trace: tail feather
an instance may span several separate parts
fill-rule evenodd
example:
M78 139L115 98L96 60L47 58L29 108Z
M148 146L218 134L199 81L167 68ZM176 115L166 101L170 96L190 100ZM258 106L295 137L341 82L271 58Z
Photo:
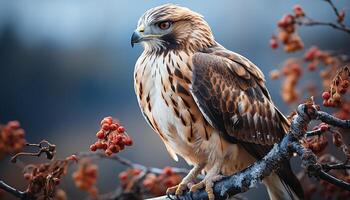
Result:
M299 181L295 175L293 173L290 167L290 166L289 162L286 162L280 170L275 173L271 174L270 176L265 178L263 182L267 187L268 192L271 200L291 200L304 199L304 193Z

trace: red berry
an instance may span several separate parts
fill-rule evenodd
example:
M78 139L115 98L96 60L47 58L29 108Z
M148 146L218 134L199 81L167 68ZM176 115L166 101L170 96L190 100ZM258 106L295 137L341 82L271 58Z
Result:
M108 147L109 146L105 143L102 143L102 149L106 150Z
M323 92L322 97L324 100L328 100L331 96L329 92Z
M169 188L170 187L171 187L175 185L174 183L171 179L167 179L164 184L165 184L165 186Z
M128 137L124 139L124 144L128 146L131 146L133 144L133 140L132 142L131 138L128 138Z
M110 127L110 125L106 123L105 122L102 126L102 129L106 131L109 131Z
M164 167L163 172L164 174L171 175L173 173L173 169L169 166L165 166L167 167Z
M271 38L270 41L270 46L273 50L274 49L278 48L278 43L276 38Z
M317 52L318 52L318 48L316 47L312 47L304 54L304 58L306 61L310 61L314 59Z
M120 133L124 133L125 132L125 128L123 126L119 126L117 129L117 132Z
M321 124L320 126L320 130L323 132L327 131L329 128L330 127L326 124Z
M119 147L120 150L123 150L125 148L125 144L124 143L120 143L118 147Z
M98 149L102 149L103 145L102 142L96 142L95 145L97 148Z
M342 11L340 11L337 19L338 23L342 23L343 22L345 17L345 13L343 9Z
M90 145L90 150L92 151L96 151L97 150L97 146L95 144L91 144L93 145Z
M328 101L328 106L330 107L334 107L336 105L335 102L330 99Z
M111 123L110 128L112 131L117 130L118 126L117 124L112 124Z
M114 153L118 153L120 151L120 147L117 145L111 145L108 149L110 150Z
M110 124L108 125L112 124L113 120L112 117L106 117L101 121L101 125L107 123L105 124Z
M31 174L27 173L26 174L25 172L24 177L26 180L31 180L32 176Z
M97 132L96 137L99 139L103 139L105 136L104 132L101 130Z
M303 10L301 6L299 5L295 5L293 9L294 12L297 17L300 17L305 15Z
M128 178L128 173L126 172L121 172L119 175L119 179L122 181L126 181Z
M142 171L143 170L139 169L135 168L137 169L133 169L133 174L135 175L139 175Z
M308 70L311 71L315 71L317 68L317 64L314 62L310 63L308 66Z
M108 156L110 156L114 153L109 149L108 148L105 152L105 154Z
M8 124L9 128L13 129L17 129L20 128L20 123L17 121L9 121Z

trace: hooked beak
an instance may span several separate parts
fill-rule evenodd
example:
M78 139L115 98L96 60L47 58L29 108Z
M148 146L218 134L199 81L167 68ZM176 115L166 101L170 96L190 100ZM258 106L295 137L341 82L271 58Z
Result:
M131 42L131 46L134 47L134 44L137 43L141 42L143 38L143 37L140 32L141 31L135 30L133 34L132 33Z

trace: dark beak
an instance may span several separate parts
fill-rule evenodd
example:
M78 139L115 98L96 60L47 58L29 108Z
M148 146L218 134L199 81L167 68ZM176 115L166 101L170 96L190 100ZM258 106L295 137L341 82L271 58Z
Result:
M140 33L138 33L140 32L136 30L132 35L131 40L131 45L133 48L135 43L139 43L142 39L142 37Z

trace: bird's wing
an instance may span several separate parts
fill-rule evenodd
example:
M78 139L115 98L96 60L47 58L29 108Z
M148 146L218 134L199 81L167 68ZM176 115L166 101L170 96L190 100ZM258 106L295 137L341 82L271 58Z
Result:
M282 114L275 108L265 87L263 74L256 66L247 59L240 55L229 51L225 49L221 48L205 52L198 52L193 55L193 77L191 93L202 113L209 123L223 134L224 138L233 142L237 141L258 144L258 146L263 145L271 145L277 142L282 138L289 126L288 122ZM259 157L269 149L269 148L262 152L254 156Z

